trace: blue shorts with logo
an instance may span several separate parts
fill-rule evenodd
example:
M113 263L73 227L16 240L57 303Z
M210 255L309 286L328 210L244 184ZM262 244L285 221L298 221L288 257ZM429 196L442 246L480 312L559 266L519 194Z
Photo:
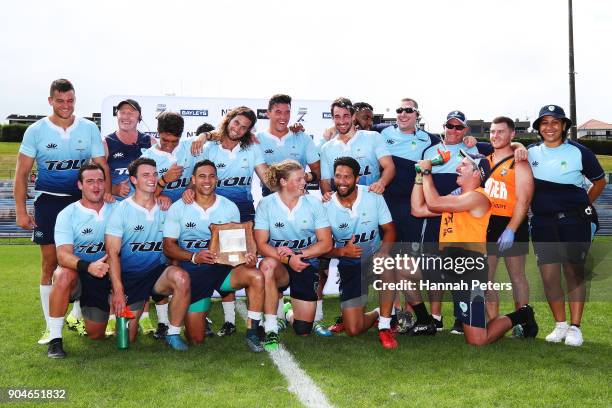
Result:
M54 235L55 226L57 215L70 204L81 199L81 195L57 196L45 193L41 193L34 201L34 216L37 227L33 230L32 241L35 243L41 245L55 244Z

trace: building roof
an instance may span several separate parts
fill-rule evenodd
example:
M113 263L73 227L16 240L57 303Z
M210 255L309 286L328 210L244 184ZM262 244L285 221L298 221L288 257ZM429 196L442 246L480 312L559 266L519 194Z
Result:
M612 124L606 123L598 120L592 119L586 122L578 127L578 130L585 130L604 129L612 129Z

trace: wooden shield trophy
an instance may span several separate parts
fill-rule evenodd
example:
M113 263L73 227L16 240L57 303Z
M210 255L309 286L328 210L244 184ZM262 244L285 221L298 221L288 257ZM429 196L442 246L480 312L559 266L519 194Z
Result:
M218 253L218 259L216 263L234 266L246 263L245 256L248 252L256 255L256 246L253 234L253 221L242 223L209 224L211 232L211 242L208 250Z

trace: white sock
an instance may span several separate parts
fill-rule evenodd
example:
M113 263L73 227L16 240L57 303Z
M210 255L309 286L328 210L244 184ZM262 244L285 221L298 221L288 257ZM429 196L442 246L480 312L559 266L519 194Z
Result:
M49 317L49 319L50 339L61 338L62 338L62 331L64 323L64 318L62 317Z
M53 285L40 285L39 290L40 294L40 298L46 325L46 328L49 328L49 303L50 293Z
M285 318L284 309L284 301L281 297L281 299L279 299L277 310L277 317L283 319Z
M168 330L167 334L170 335L175 335L180 334L181 326L175 326L169 323L168 326Z
M555 327L558 328L565 328L569 327L567 321L563 321L561 322L556 322Z
M394 307L392 307L391 316L397 315L396 314L396 308Z
M380 316L379 318L378 329L381 330L386 329L390 329L391 318L389 317L384 317Z
M288 310L286 314L285 318L291 325L293 322L293 310L291 309L289 310Z
M278 326L277 315L271 314L265 314L264 317L265 318L264 329L266 333L271 332L278 333Z
M225 322L229 322L235 325L235 301L231 301L229 302L222 302L222 305L224 313L224 318Z
M158 323L162 323L168 326L170 325L168 315L168 304L157 305L157 303L155 306L158 319Z
M315 316L314 321L317 322L323 320L323 300L322 299L317 301Z
M77 320L82 319L82 314L79 300L77 300L73 302L73 306L71 310L70 314L77 319Z
M149 318L149 312L143 312L140 317L139 321L140 321L145 318ZM157 304L156 307L157 309Z
M249 309L247 312L247 317L252 320L261 321L262 317L262 312L250 311Z
M441 321L442 316L440 315L432 314L432 317L438 321Z

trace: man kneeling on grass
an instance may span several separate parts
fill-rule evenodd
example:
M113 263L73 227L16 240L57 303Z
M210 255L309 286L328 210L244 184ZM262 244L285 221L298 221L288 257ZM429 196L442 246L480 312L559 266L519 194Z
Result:
M215 164L209 160L204 160L195 164L191 182L194 188L194 200L190 205L180 200L174 203L169 210L164 229L164 251L167 256L177 262L189 273L191 284L191 303L188 309L186 320L186 335L190 342L195 344L202 343L205 338L205 318L209 311L211 303L210 298L215 290L221 292L233 292L246 287L248 296L248 326L246 340L248 347L254 352L260 352L264 350L257 333L258 326L261 320L264 301L264 278L261 272L255 267L257 259L255 254L246 254L246 264L235 267L216 263L218 254L209 251L211 235L209 224L223 224L233 222L240 223L240 213L237 206L232 201L215 193L218 179ZM273 285L270 295L276 300L277 294Z

